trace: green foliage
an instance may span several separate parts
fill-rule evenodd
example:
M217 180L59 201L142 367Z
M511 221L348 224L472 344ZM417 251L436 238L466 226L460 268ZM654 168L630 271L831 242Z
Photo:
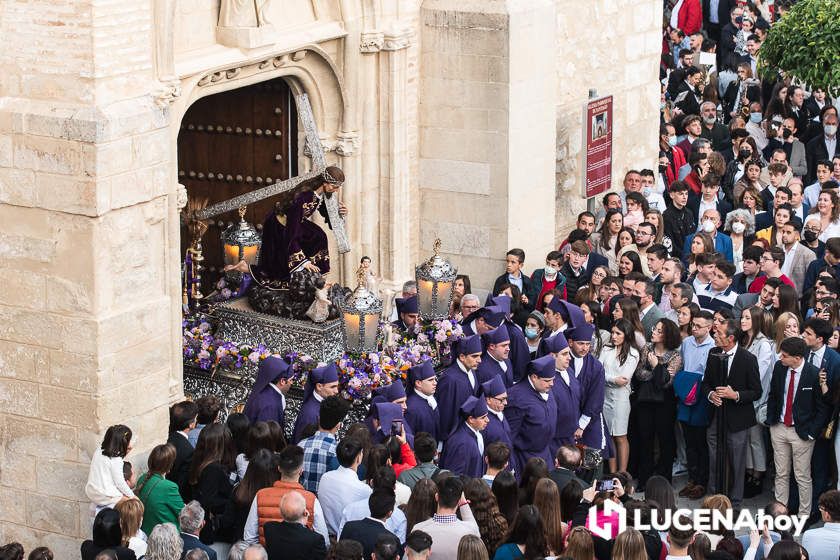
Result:
M836 95L840 89L840 0L799 0L781 20L771 26L766 40L761 46L758 57L760 75L772 78L778 70L803 82L812 87L821 87Z

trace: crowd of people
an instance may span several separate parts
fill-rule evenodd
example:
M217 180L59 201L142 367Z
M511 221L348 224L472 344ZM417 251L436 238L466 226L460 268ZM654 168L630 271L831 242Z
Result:
M825 93L782 76L757 76L757 54L773 22L784 15L791 2L760 0L666 0L662 64L662 104L658 168L627 171L620 191L604 194L598 212L580 212L573 230L528 276L524 251L515 247L505 254L505 270L490 288L473 287L467 275L456 279L450 316L461 323L465 337L452 346L451 362L438 372L430 361L411 368L405 385L399 380L374 392L365 421L344 426L351 405L340 396L335 363L310 371L302 404L295 415L286 410L293 369L278 356L264 359L243 412L222 416L222 402L212 395L172 406L168 441L152 448L144 470L125 461L132 448L132 429L123 425L110 426L92 460L85 491L91 502L92 537L80 545L83 560L447 559L698 560L836 560L840 554L840 491L835 489L840 446L836 428L840 406L840 199L840 151L837 144L838 110ZM619 528L613 516L618 507L643 520L676 507L677 496L701 501L698 507L729 512L768 489L774 494L765 510L773 516L800 515L810 527L799 542L786 532L757 531L738 536L727 530ZM416 336L419 317L415 283L405 283L392 325L405 337ZM0 548L0 559L24 560L24 548L15 542ZM28 554L29 560L52 560L49 549L39 547ZM613 527L611 539L590 530L593 523ZM685 473L687 480L678 491L673 480Z

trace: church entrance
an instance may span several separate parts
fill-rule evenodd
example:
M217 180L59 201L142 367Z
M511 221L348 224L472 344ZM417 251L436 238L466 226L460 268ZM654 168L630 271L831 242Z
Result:
M185 186L191 200L204 200L210 205L297 175L298 147L298 119L293 93L283 77L202 98L189 107L182 121L178 138L178 181ZM223 268L223 258L220 237L225 228L239 218L234 211L208 220L209 227L203 238L204 269L201 290L206 294L211 291ZM276 200L272 197L249 206L244 218L260 230L265 217ZM186 227L182 225L181 238L181 255L192 240Z

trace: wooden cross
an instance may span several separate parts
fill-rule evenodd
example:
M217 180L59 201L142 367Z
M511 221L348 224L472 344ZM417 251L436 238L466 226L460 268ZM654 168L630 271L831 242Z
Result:
M212 205L196 212L196 219L204 220L274 196L292 191L304 182L322 174L326 168L325 156L307 94L303 93L295 97L299 116L305 132L305 152L308 151L313 164L312 170L308 173L279 182L232 198ZM350 251L350 246L346 231L344 219L339 214L337 196L325 196L325 203L333 233L337 244L338 252L342 254Z

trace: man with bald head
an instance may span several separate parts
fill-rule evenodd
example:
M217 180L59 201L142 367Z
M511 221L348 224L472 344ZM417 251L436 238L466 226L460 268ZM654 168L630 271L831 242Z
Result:
M279 505L280 515L283 520L279 522L272 521L265 524L264 529L266 548L269 560L323 560L327 554L324 540L321 535L307 528L306 524L308 513L304 496L296 491L290 491L283 495Z
M719 231L721 224L721 215L719 211L714 209L708 209L702 212L699 230L713 237L716 251L724 256L726 260L733 262L733 251L731 238L725 234ZM696 234L694 234L686 237L683 249L683 259L686 263L690 252L691 244Z

